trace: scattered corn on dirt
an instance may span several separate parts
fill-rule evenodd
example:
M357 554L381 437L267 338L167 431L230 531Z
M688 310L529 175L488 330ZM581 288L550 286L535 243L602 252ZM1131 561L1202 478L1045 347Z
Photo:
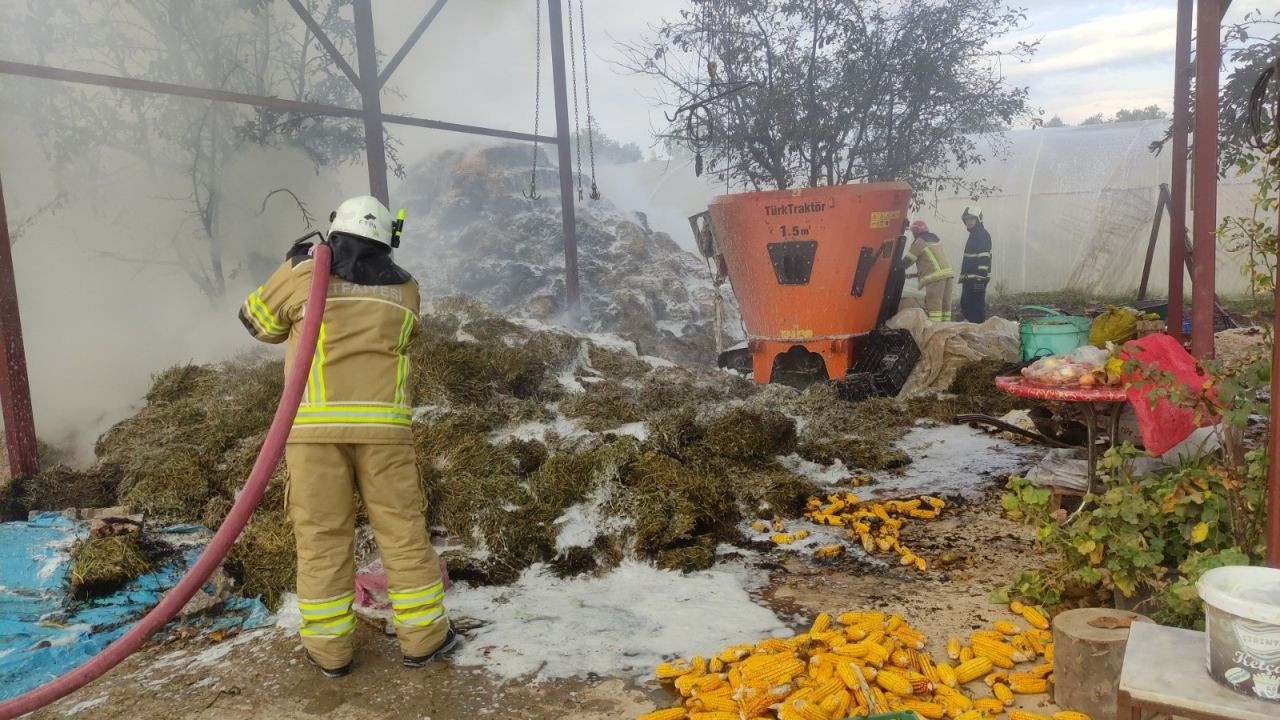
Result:
M826 501L816 497L808 498L805 517L816 524L843 527L851 540L856 540L868 554L895 552L900 556L900 563L905 566L912 566L922 571L928 569L928 562L900 542L899 537L903 524L913 519L926 520L936 519L947 503L939 497L923 496L908 500L892 500L884 502L863 502L853 493L827 495Z
M848 611L835 616L820 612L807 632L787 638L774 637L724 648L713 654L664 662L654 669L656 678L678 695L677 704L642 715L639 720L834 720L890 711L912 711L918 718L980 720L1007 715L1007 720L1048 720L1048 716L1013 708L1016 694L1044 694L1053 680L1051 632L1035 625L1044 617L1034 608L1020 606L1019 619L1029 610L1038 614L1027 628L1007 619L996 622L997 628L973 631L966 641L953 637L946 640L946 652L953 662L937 661L926 651L927 638L900 616L877 611ZM1052 716L1064 720L1090 720L1084 714L1062 711Z

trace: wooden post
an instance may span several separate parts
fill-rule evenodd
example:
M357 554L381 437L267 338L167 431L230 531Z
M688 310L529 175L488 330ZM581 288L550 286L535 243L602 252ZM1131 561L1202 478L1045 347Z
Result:
M38 473L38 455L15 279L2 184L0 184L0 401L2 405L11 481Z
M1214 355L1214 318L1216 257L1219 84L1221 51L1219 38L1221 14L1220 0L1199 0L1197 7L1196 40L1196 95L1194 119L1193 172L1193 243L1194 273L1192 279L1192 354L1199 359L1212 359Z
M1169 199L1169 186L1162 183L1159 187L1158 199L1148 244L1140 286L1137 297L1138 302L1144 300L1146 296L1156 246L1162 221L1162 217Z
M1193 0L1179 0L1178 5L1175 56L1175 76L1173 118L1171 191L1169 205L1171 220L1169 250L1167 332L1178 341L1182 341L1184 270L1186 224L1188 135L1190 119L1191 42Z

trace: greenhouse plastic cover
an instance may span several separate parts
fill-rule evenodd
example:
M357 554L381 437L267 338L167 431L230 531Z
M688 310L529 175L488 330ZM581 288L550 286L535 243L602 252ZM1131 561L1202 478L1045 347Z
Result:
M1171 182L1170 148L1155 156L1148 145L1165 137L1168 120L1149 121L1011 131L998 136L1006 151L1003 156L966 169L963 177L998 189L974 198L957 195L917 195L913 219L923 219L942 240L947 256L953 259L957 269L968 233L958 218L964 205L979 204L993 244L992 292L1054 291L1066 288L1092 294L1123 294L1138 288L1161 184ZM712 197L727 191L708 174L698 178L683 163L654 161L611 169L619 177L619 190L647 189L648 197L635 199L637 206L652 208L649 219L688 249L694 249L686 223L669 220L704 210ZM1253 215L1251 178L1231 175L1219 181L1218 217ZM1219 243L1216 289L1222 296L1247 292L1247 280L1240 271L1243 256L1226 252ZM1148 290L1154 298L1167 294L1169 219L1166 211L1163 217Z
M43 513L26 522L0 523L0 700L19 695L83 663L125 632L134 621L156 604L166 591L174 586L202 549L207 530L197 526L179 526L152 531L152 537L183 547L177 560L135 580L111 596L89 602L70 602L63 586L72 543L84 534L83 526L54 513ZM231 598L224 603L222 612L207 626L208 630L247 629L269 625L273 619L261 601Z

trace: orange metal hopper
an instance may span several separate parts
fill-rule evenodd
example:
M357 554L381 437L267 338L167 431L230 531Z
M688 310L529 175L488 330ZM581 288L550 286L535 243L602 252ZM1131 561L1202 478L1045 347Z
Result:
M911 197L909 186L901 181L728 195L715 198L710 205L713 230L746 327L755 382L765 385L773 377L775 366L822 373L829 379L842 378L854 363L858 339L873 330L877 324L891 267Z

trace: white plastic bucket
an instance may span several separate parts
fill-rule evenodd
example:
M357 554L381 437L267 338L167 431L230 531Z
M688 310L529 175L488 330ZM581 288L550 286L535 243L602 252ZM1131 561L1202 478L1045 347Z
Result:
M1212 569L1203 575L1196 586L1205 603L1206 625L1206 662L1209 673L1216 681L1244 694L1280 703L1280 570L1254 566L1233 566Z

